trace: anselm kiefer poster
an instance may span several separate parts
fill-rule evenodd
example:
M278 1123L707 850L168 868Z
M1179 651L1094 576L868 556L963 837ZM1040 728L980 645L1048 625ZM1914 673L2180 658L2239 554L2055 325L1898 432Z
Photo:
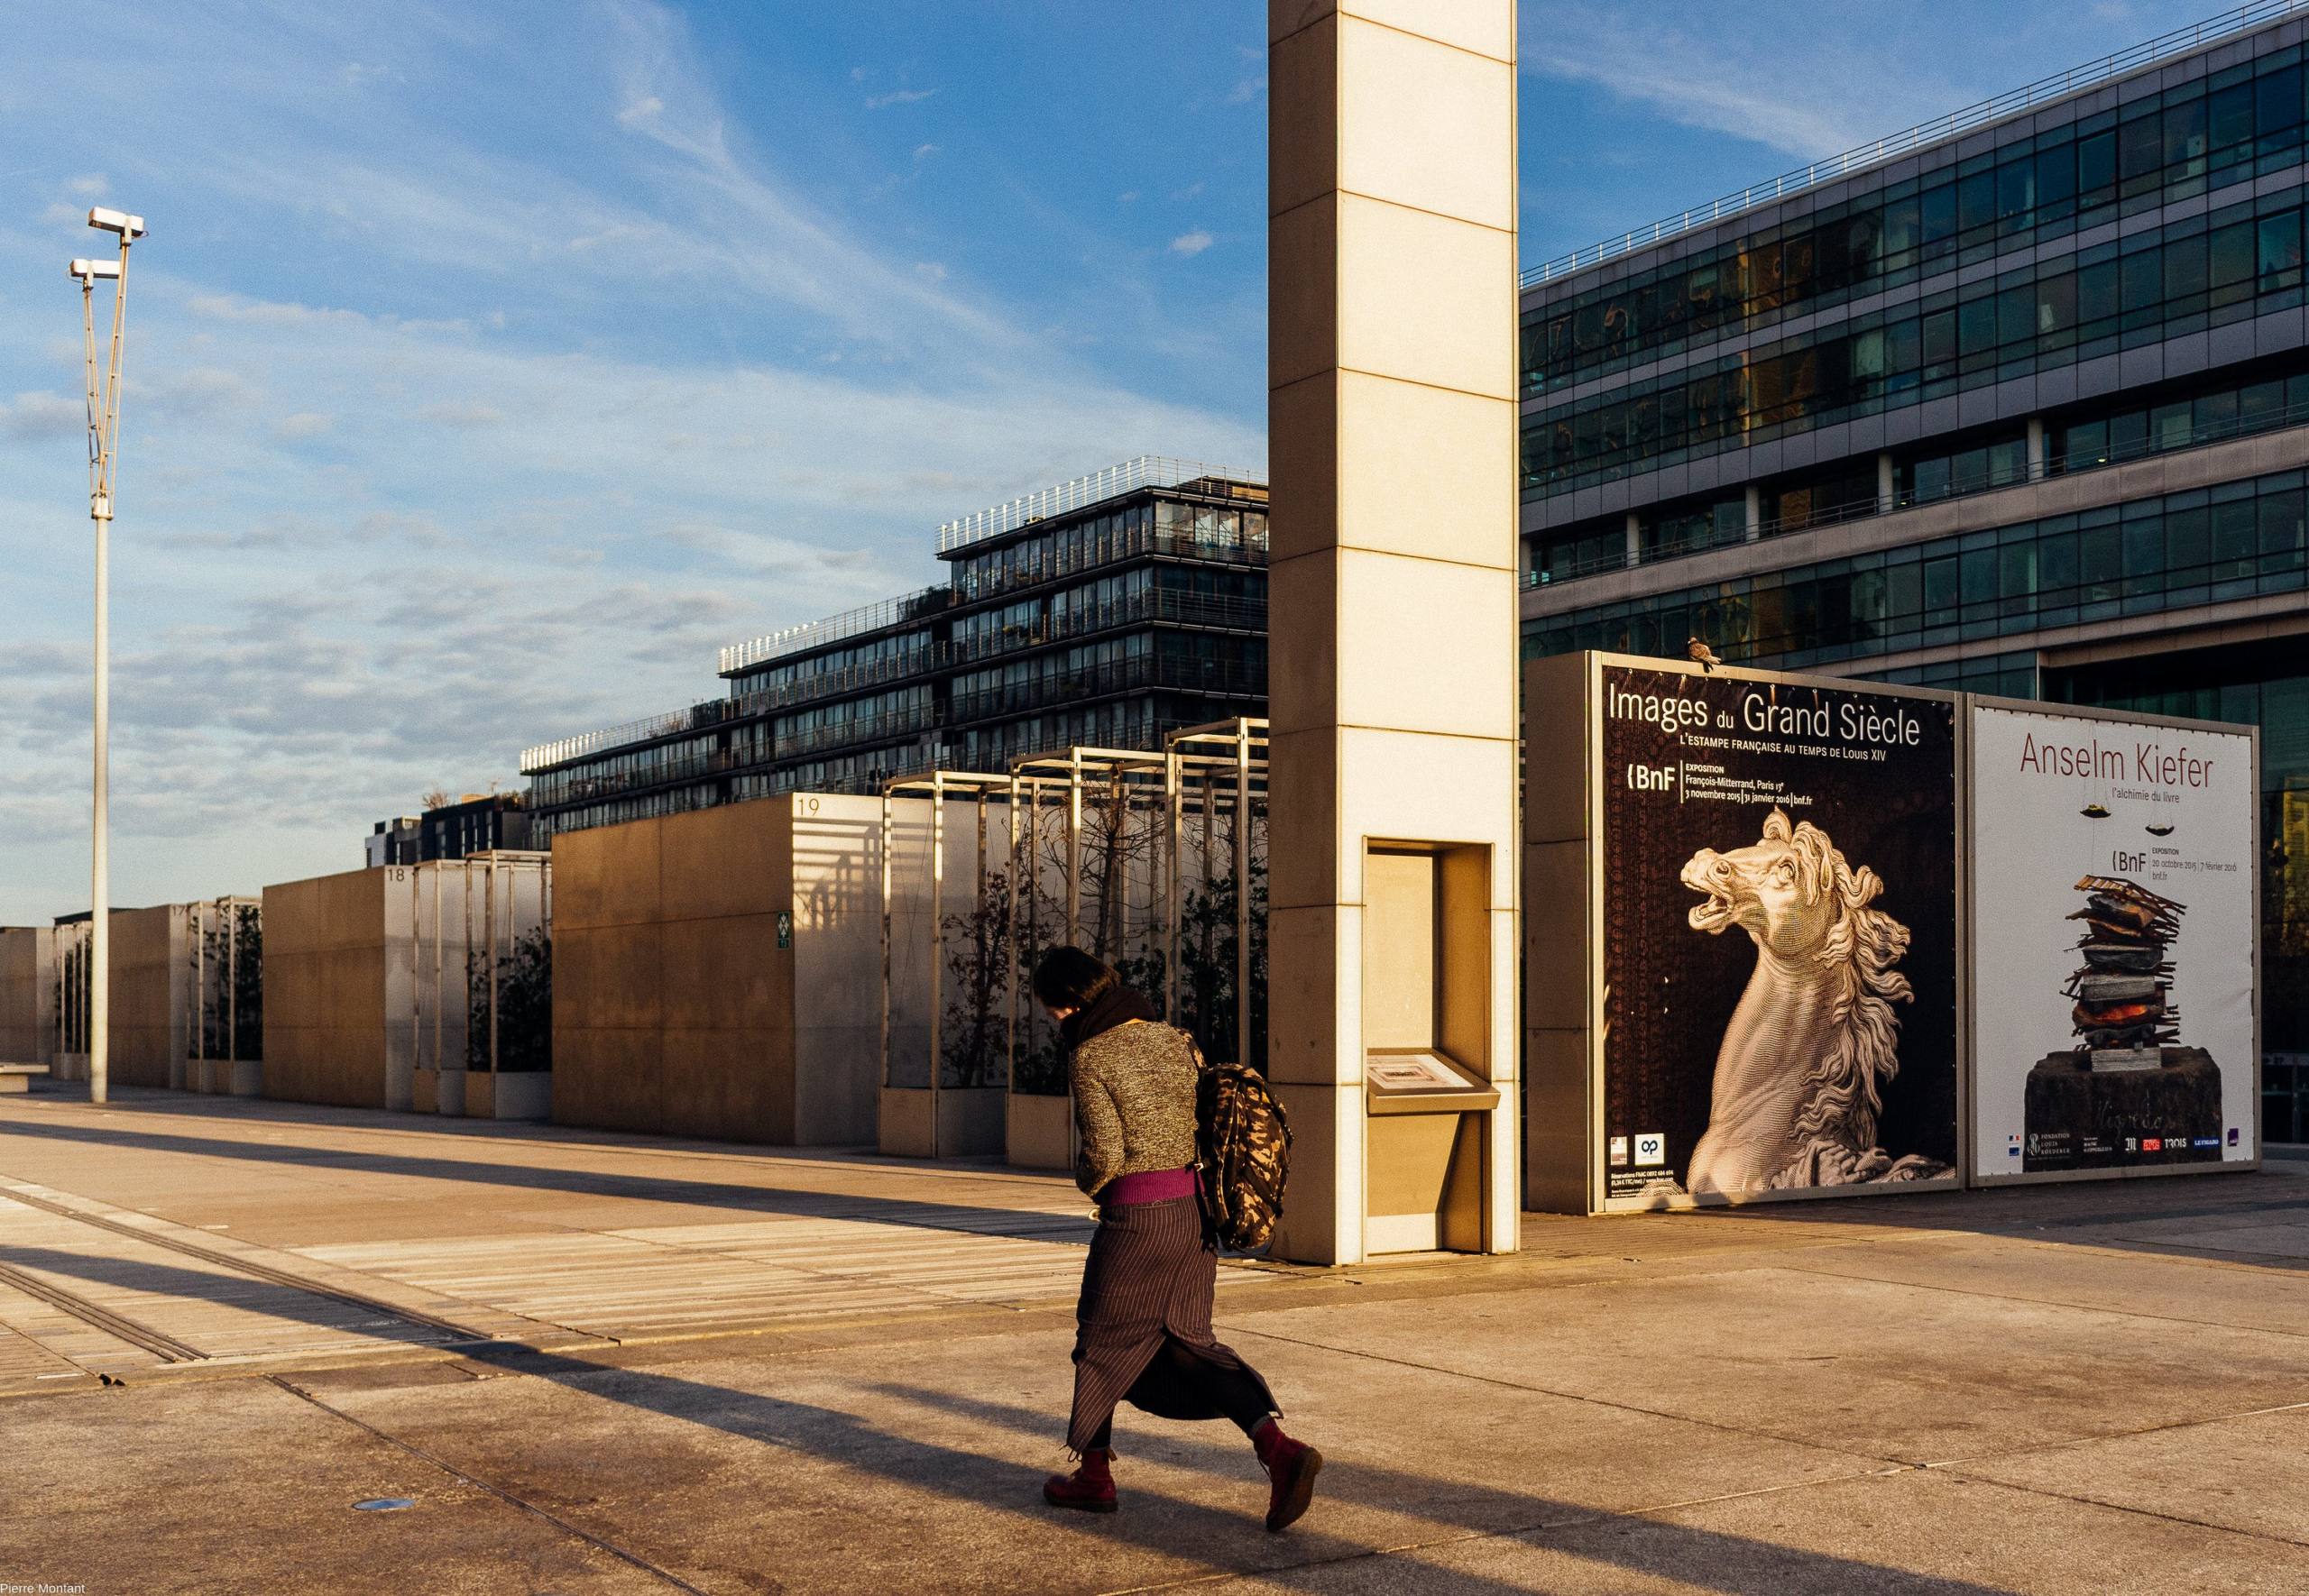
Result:
M1973 867L1976 898L1973 1114L1974 1172L1984 1180L2249 1162L2256 1158L2254 743L2250 730L1978 702L1972 705Z
M1957 1159L1958 979L1956 742L1953 698L1604 664L1600 668L1605 1195L1607 1208L1755 1200L1838 1188L1847 1194L1955 1182Z

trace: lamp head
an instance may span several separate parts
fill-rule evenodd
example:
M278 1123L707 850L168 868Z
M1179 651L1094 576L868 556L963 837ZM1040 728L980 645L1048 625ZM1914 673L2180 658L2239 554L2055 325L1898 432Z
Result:
M144 235L146 232L143 218L115 210L100 207L91 209L88 215L88 225L96 229L111 232L120 235L126 242Z
M86 285L97 279L118 279L122 272L117 261L75 259L69 262L68 274Z

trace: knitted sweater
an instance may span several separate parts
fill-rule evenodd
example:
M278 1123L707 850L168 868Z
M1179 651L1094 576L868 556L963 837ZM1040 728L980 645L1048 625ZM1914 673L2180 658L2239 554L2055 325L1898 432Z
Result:
M1081 1189L1093 1197L1118 1176L1187 1167L1197 1160L1196 1089L1200 1059L1191 1037L1181 1031L1155 1022L1134 1022L1100 1032L1074 1050L1070 1061L1071 1087L1081 1144L1076 1177Z

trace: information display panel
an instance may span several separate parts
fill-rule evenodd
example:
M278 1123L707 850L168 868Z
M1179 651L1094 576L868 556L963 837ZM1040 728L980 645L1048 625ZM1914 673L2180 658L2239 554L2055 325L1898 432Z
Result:
M1601 849L1591 908L1600 930L1596 1193L1605 1210L1914 1190L1957 1183L1961 1039L1958 726L1953 693L1592 656L1590 793Z
M2254 729L1976 698L1969 702L1973 900L1973 1168L1975 1184L2257 1167L2258 1161L2257 832L2258 744Z

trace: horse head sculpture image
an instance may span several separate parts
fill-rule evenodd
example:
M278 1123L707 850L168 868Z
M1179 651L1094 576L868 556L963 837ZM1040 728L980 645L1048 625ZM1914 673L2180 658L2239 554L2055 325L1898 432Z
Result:
M1737 924L1757 947L1757 964L1724 1033L1713 1079L1709 1124L1689 1161L1685 1188L1693 1195L1736 1196L1785 1188L1930 1179L1948 1173L1948 1165L1917 1154L1895 1158L1875 1144L1882 1087L1898 1073L1900 1021L1892 1004L1914 1000L1909 979L1893 968L1910 945L1909 929L1872 904L1884 885L1871 868L1853 868L1826 832L1808 821L1794 824L1775 806L1757 843L1724 854L1704 848L1683 867L1680 880L1706 899L1688 913L1689 926L1715 936Z

